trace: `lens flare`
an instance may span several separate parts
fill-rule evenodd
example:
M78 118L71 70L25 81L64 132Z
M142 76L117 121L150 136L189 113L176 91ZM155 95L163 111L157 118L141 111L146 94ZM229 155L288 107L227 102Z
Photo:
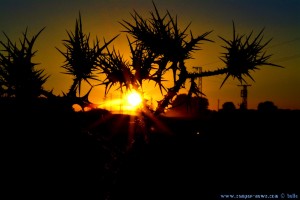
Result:
M136 107L140 105L142 101L141 95L135 91L130 92L127 96L127 100L130 106L131 105L132 107Z

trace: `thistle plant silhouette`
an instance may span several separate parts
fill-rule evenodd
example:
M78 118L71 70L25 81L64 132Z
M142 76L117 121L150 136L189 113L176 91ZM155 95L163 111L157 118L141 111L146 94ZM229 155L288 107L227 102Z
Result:
M237 78L241 83L245 81L244 77L250 77L254 82L254 80L250 74L250 70L254 71L258 69L258 67L265 65L271 66L282 67L282 66L272 63L268 61L272 54L266 54L264 48L269 44L272 39L270 39L266 42L262 44L264 27L257 35L252 41L251 39L253 31L248 35L240 35L236 34L235 25L233 21L233 36L232 40L227 40L220 36L219 37L225 42L227 46L222 46L228 51L224 53L221 59L224 63L226 67L226 76L224 80L221 85L221 88L223 84L224 84L228 77L232 76L233 78Z
M49 76L45 75L43 70L38 70L34 67L38 64L32 62L32 59L35 55L36 51L32 50L36 40L41 33L44 29L42 29L35 35L30 39L27 34L27 27L23 34L23 38L19 40L19 46L17 43L13 43L8 36L4 32L7 42L0 41L1 46L4 48L0 54L0 95L2 97L10 98L14 98L18 101L28 103L42 95L45 91L43 85L47 80Z
M90 44L90 35L85 34L83 31L81 16L79 12L79 17L76 21L75 28L74 32L67 31L68 39L62 41L65 43L63 43L66 48L65 52L57 48L57 49L65 58L65 63L62 67L68 72L64 72L73 76L73 83L70 88L67 94L63 94L70 102L70 104L79 104L83 108L88 105L93 104L88 100L88 96L94 86L88 81L91 79L99 81L94 72L99 69L99 62L100 58L104 55L103 51L117 36L112 39L107 43L105 43L102 47L97 37L92 46ZM91 87L87 93L81 97L81 85L82 81L86 81Z
M246 76L251 78L250 71L255 71L259 67L265 65L281 67L281 66L268 62L271 55L265 54L264 49L271 40L262 44L264 28L252 41L252 32L247 36L244 35L240 36L236 34L234 23L233 24L233 37L231 41L219 36L226 44L224 47L228 52L223 53L223 57L220 59L224 62L225 66L217 70L194 73L188 72L185 61L192 58L192 53L197 50L200 50L199 46L203 41L214 42L206 37L213 31L206 32L199 36L194 37L191 31L187 34L190 24L181 31L178 25L177 16L173 17L167 10L165 15L161 16L156 6L153 1L154 12L150 12L150 19L145 19L135 11L131 15L133 19L133 23L124 20L120 24L125 28L125 32L129 34L134 40L132 42L128 39L132 55L132 68L135 73L130 76L131 85L142 87L142 82L146 80L155 82L160 87L160 91L165 90L166 93L162 99L158 101L158 105L154 113L156 115L163 113L170 104L179 91L185 84L188 79L191 82L188 94L190 96L204 94L200 91L195 79L201 77L212 76L226 74L226 76L220 87L224 84L229 77L237 78L241 83L246 82L244 78ZM165 73L170 70L173 72L173 87L165 88L163 84Z
M127 60L114 48L109 48L118 35L101 45L97 37L91 46L90 35L84 33L80 13L75 25L74 32L67 31L68 38L62 41L66 50L57 49L66 60L61 67L73 78L73 82L68 91L61 96L55 95L50 91L45 90L43 86L49 76L45 75L43 70L35 70L36 64L31 61L36 52L32 50L36 40L44 28L29 40L26 29L20 42L20 47L11 41L6 34L7 43L0 41L2 48L0 52L0 97L15 99L22 101L31 101L44 95L51 102L53 98L64 103L63 105L71 108L73 104L79 104L82 108L93 105L88 98L91 91L95 86L105 86L105 96L113 86L117 86L121 91L134 89L142 91L146 82L153 82L159 87L162 97L158 102L157 108L153 111L153 115L160 115L169 107L187 81L191 83L188 89L189 96L202 94L196 82L196 78L226 74L226 76L220 87L227 81L229 77L237 78L241 83L246 82L245 77L252 79L250 72L258 69L262 66L282 67L269 62L270 55L265 52L265 47L272 41L263 42L263 29L253 38L253 31L248 35L238 35L233 22L233 38L229 39L219 36L221 40L225 43L224 47L225 51L221 58L225 66L215 70L196 73L187 71L186 61L193 58L191 54L200 49L201 42L214 42L208 38L212 31L206 32L196 38L189 29L190 24L183 29L179 28L177 17L172 16L168 10L164 15L160 14L155 4L153 3L154 9L149 18L145 18L136 11L131 14L133 22L123 20L120 25L125 29L121 32L126 33L131 55L131 60ZM111 155L108 162L109 175L116 176L115 172L119 170L120 165L117 157L122 157L124 151L117 154ZM173 86L167 89L164 83L168 71L173 72ZM91 85L87 94L81 95L81 88L84 81ZM73 126L77 123L70 118L67 124ZM118 151L112 147L107 147L112 154ZM97 74L102 74L106 77L102 81ZM91 84L90 80L98 81L96 85ZM150 128L143 126L142 132ZM64 115L58 119L65 119ZM106 142L103 138L100 142Z
M56 49L65 57L65 62L61 67L65 69L65 73L73 76L73 82L68 92L63 94L62 100L70 107L74 104L79 104L82 108L93 105L88 99L92 87L105 85L105 96L113 86L119 86L120 91L133 89L143 91L144 81L153 82L159 87L162 97L158 102L157 108L153 111L154 115L158 115L164 112L171 105L173 100L188 80L190 83L188 96L203 94L195 80L200 77L212 76L225 74L226 76L220 87L224 84L229 77L237 78L241 83L245 82L245 77L249 77L254 81L249 72L265 65L281 67L268 61L271 56L265 52L265 47L270 43L271 39L263 44L263 29L252 39L253 31L248 35L237 35L233 22L233 39L228 39L218 36L226 44L222 47L226 50L221 58L225 66L216 70L212 70L196 73L187 71L186 61L193 58L191 54L200 49L201 42L214 42L207 38L212 31L206 32L196 38L189 29L190 23L183 30L179 28L177 16L172 16L168 10L164 15L160 14L154 2L153 3L154 9L149 18L145 18L135 11L131 14L133 22L123 20L119 24L125 29L121 32L126 33L131 55L131 60L125 60L115 48L110 50L109 45L120 35L117 35L101 46L97 37L91 46L90 34L85 34L83 30L81 16L76 20L74 32L67 31L68 39L63 40L63 44L66 50ZM27 31L23 34L24 39L20 41L20 49L5 35L8 40L7 44L0 42L4 49L0 56L0 72L1 96L5 96L21 98L38 97L43 93L47 98L55 96L50 92L44 90L42 86L49 76L43 75L43 70L34 70L35 64L30 61L36 52L32 52L33 45L42 30L30 40L26 36ZM173 86L167 89L164 84L167 71L173 72ZM90 89L85 95L81 95L81 85L84 80L90 85ZM105 74L105 79L101 81L97 74ZM92 85L89 80L97 80L98 84Z

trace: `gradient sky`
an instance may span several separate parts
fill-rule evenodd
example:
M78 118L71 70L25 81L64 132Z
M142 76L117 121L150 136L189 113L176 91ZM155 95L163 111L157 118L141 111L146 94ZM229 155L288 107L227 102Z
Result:
M274 38L266 49L269 54L273 54L270 61L284 67L279 68L264 66L259 70L251 74L255 81L247 80L252 87L248 87L248 107L256 110L258 103L265 101L273 101L279 108L288 109L300 109L300 1L296 0L186 0L160 0L154 2L162 15L167 9L173 16L177 15L182 29L191 22L190 28L194 36L200 35L207 31L214 31L207 37L216 43L205 43L199 47L203 49L193 54L194 59L187 62L189 71L194 71L193 66L201 66L203 70L213 70L224 66L219 58L224 51L221 46L225 44L218 36L232 39L232 21L235 22L237 34L248 34L253 30L255 34L265 27L264 39ZM0 0L0 31L4 32L14 41L18 40L28 26L29 37L35 34L42 28L46 27L36 42L35 50L38 50L34 59L35 62L40 63L39 68L45 69L45 73L51 75L45 85L46 89L53 90L55 94L61 94L67 92L72 82L72 76L61 74L65 71L60 67L63 63L64 59L57 49L65 50L62 44L62 40L67 38L66 30L73 31L79 11L81 12L84 32L90 33L92 41L96 36L103 42L103 38L108 40L120 33L121 34L112 45L123 54L126 59L130 55L125 33L120 32L125 29L118 23L124 20L131 20L130 14L135 10L145 17L149 16L149 12L153 10L152 0L12 0ZM219 107L225 102L231 101L237 106L241 102L239 82L231 78L220 90L220 85L226 75L202 78L202 88L208 99L210 109L217 109L219 99ZM93 89L90 100L99 104L103 99L104 94L103 87ZM148 94L154 94L155 101L162 97L158 92L159 90L149 86ZM117 97L120 92L113 92L112 98ZM1 32L0 41L7 41Z

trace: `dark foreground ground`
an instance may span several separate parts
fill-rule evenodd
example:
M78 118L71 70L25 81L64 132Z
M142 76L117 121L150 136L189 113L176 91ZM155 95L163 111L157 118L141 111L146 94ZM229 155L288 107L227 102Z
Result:
M299 199L299 149L299 111L281 111L265 113L254 112L216 113L207 114L203 117L191 119L170 118L160 117L148 126L137 126L130 116L103 114L97 111L86 113L65 113L33 111L32 113L24 112L11 112L2 114L1 125L1 194L6 197L0 199L110 199L115 200L128 199L185 199L224 199L221 195L233 194L238 195L266 195L297 194ZM134 140L128 138L128 134L135 132ZM149 138L145 143L145 132ZM133 142L131 146L127 146L129 142Z

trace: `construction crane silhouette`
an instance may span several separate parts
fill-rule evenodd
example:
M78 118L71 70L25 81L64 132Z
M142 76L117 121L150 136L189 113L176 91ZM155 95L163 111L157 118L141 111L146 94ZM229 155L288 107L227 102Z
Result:
M248 93L247 88L248 86L252 86L251 85L244 84L240 85L237 85L243 87L241 90L242 103L240 105L240 109L242 109L247 110L247 108L248 110L247 105L248 107L247 102Z

